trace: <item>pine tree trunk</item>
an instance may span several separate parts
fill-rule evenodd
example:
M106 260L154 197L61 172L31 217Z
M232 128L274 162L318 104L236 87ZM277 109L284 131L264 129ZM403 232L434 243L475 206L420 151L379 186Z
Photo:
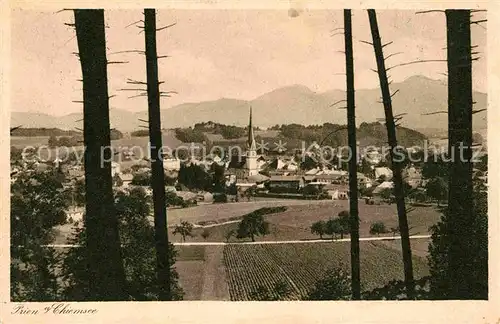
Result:
M472 295L471 291L475 285L470 275L476 272L469 268L474 264L473 259L477 256L470 241L475 239L470 234L469 227L475 223L472 210L473 200L471 151L472 137L472 76L470 10L446 10L447 32L448 78L448 152L451 158L449 176L448 219L450 228L449 265L448 272L451 284L450 298L457 299L467 299ZM461 147L464 148L461 156Z
M117 217L115 212L110 161L113 153L108 149L110 145L110 131L105 33L104 10L74 10L76 32L83 79L84 144L86 149L84 155L86 201L85 227L86 231L86 250L88 258L89 284L90 300L99 301L126 300L125 285L125 276L121 251Z
M351 157L349 161L349 183L350 221L351 269L351 278L352 296L354 300L359 300L361 295L360 280L360 257L359 234L358 188L357 179L357 154L355 112L354 66L353 59L351 11L346 9L344 12L344 29L345 43L346 65L347 112L348 142L351 153Z
M161 120L160 111L160 96L158 74L158 63L156 43L156 15L154 9L144 9L144 16L147 84L149 123L149 130L151 149L151 166L152 170L151 183L153 193L154 219L157 265L157 275L160 289L159 300L170 300L170 268L168 254L168 240L167 223L166 202L163 157L161 153L162 145Z
M369 9L368 12L375 54L385 114L387 132L390 149L391 167L393 172L394 192L396 200L402 247L404 268L405 284L408 298L412 299L414 295L414 290L415 286L413 273L411 247L409 236L409 229L405 204L402 171L402 167L400 162L395 160L394 157L398 147L396 135L396 128L392 108L392 101L387 76L383 52L383 46L381 42L375 9Z

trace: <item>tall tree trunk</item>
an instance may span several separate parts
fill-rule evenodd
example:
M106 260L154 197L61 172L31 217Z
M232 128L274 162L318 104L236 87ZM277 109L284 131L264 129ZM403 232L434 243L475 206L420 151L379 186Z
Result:
M448 218L450 230L449 271L451 292L449 297L456 299L466 299L473 293L469 292L475 285L470 274L474 274L474 270L470 269L476 254L470 241L475 239L470 234L469 228L471 224L475 224L473 211L472 165L471 161L472 153L472 72L470 18L470 10L446 10L447 32L448 78L448 151L451 159L449 177Z
M403 256L405 284L408 298L412 299L414 295L414 286L415 288L413 273L411 249L409 235L409 229L405 204L405 199L402 174L402 167L400 162L394 159L396 152L398 148L396 134L396 128L392 108L392 101L387 76L383 52L383 46L381 42L375 9L369 9L368 12L375 54L385 114L387 132L388 136L388 143L390 147L390 151L391 165L393 173L394 191L396 200Z
M107 68L104 14L104 10L74 10L76 32L83 78L84 133L85 157L84 162L85 172L86 204L85 224L86 234L86 251L88 258L89 284L90 300L101 301L126 300L125 278L116 213L115 213L111 171L110 128L107 77Z
M357 179L357 159L355 109L354 69L352 41L352 33L351 10L346 9L344 12L344 29L345 43L346 65L347 112L348 142L351 153L351 158L349 161L349 192L350 214L351 262L351 276L352 296L354 300L359 300L361 296L360 279L360 257L359 234L358 188Z
M153 193L154 219L157 265L157 276L160 289L159 300L170 300L170 267L168 253L168 243L167 220L165 187L164 172L162 150L162 141L160 107L160 96L158 74L158 63L156 43L156 16L155 9L145 9L144 14L147 84L149 123L149 130L151 149L151 163L152 171L151 182Z

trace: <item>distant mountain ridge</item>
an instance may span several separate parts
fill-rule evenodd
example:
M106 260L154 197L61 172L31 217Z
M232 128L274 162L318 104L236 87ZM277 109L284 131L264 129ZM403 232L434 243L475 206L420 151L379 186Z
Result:
M346 124L346 112L342 109L343 103L330 106L334 103L345 99L345 91L335 90L317 93L302 85L292 85L273 90L250 101L226 98L196 103L185 103L162 110L162 128L188 127L201 122L211 121L223 124L243 126L248 124L249 106L253 109L253 124L263 128L284 124L320 125L326 122L341 124ZM421 76L413 76L402 82L391 84L391 91L400 90L393 98L394 114L406 113L400 124L412 128L420 128L447 129L447 114L423 115L430 113L447 110L447 86L445 81L431 79ZM82 113L75 113L59 117L41 113L19 112L11 112L11 122L12 126L56 128L68 130L82 127ZM356 89L356 117L358 125L362 122L372 122L384 117L383 107L380 101L380 89ZM147 111L131 112L124 110L110 109L111 126L123 132L127 132L139 129L139 119L147 119ZM476 90L473 94L475 110L487 109L487 95ZM473 126L475 130L487 129L486 112L474 115Z

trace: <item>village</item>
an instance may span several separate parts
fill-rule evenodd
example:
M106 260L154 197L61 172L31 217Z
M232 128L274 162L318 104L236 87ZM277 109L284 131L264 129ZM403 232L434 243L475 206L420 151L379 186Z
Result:
M310 151L274 154L258 154L258 146L255 139L250 108L250 113L245 151L241 154L222 158L215 154L204 156L191 156L186 161L172 155L164 155L163 164L165 171L165 186L170 208L181 208L197 205L217 203L235 203L253 200L349 200L348 172L343 165L313 158L321 148L314 142ZM391 203L393 199L392 172L385 161L381 150L372 147L367 153L358 155L359 172L357 174L359 197L367 204L376 204ZM134 153L124 149L111 163L111 172L115 190L126 190L136 186L142 187L149 196L153 193L149 185L151 173L149 159L134 159ZM84 166L73 159L56 157L49 161L43 161L35 155L23 156L23 163L12 163L11 182L15 181L16 175L24 169L34 168L40 172L53 168L65 174L66 187L84 189ZM403 175L406 185L418 193L409 196L421 202L428 200L425 194L425 182L422 178L422 169L409 163L404 169ZM73 221L79 221L83 218L84 206L73 199L67 216Z

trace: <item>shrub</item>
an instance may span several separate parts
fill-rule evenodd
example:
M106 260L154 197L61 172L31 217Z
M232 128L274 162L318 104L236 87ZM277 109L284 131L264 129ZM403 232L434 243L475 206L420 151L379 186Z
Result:
M322 239L324 234L327 234L327 226L326 222L322 221L317 221L312 224L310 229L312 234L316 234L320 236L320 239Z
M210 235L210 233L208 229L204 229L201 234L201 237L206 240Z
M181 224L175 225L173 232L172 232L174 235L179 234L181 235L183 243L184 242L185 242L187 236L193 237L194 236L192 233L193 229L193 225L190 223L186 221L182 221Z
M227 195L223 193L217 193L219 194L214 194L213 199L213 203L227 203L228 201Z
M349 300L351 297L351 286L350 277L344 271L339 268L336 268L329 270L323 278L316 282L315 286L309 293L306 299L309 300Z
M383 222L379 221L371 224L369 233L372 234L376 234L377 236L384 233L387 233L387 230L385 225Z

